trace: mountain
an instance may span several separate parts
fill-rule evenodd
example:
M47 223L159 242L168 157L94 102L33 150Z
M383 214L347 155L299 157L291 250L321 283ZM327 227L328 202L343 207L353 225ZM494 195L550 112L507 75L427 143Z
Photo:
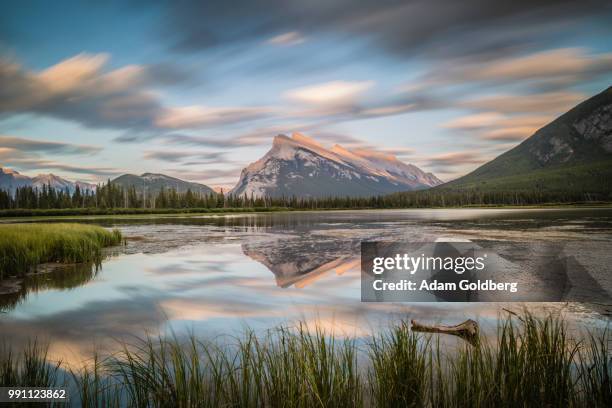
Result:
M534 190L559 191L568 190L588 192L607 193L612 192L612 86L604 91L583 102L537 131L519 145L480 167L467 175L438 187L439 190L447 189L458 190L476 189L483 190Z
M0 190L9 191L12 195L18 187L30 186L36 188L41 189L45 186L50 186L59 191L68 191L72 194L78 185L81 191L89 190L95 191L96 185L81 181L70 181L53 174L40 174L34 177L29 177L11 169L0 167ZM142 193L143 187L146 187L146 191L155 193L159 192L162 186L166 189L175 189L179 192L186 192L188 188L193 192L209 194L214 190L203 184L189 182L161 174L145 173L140 176L129 174L123 174L110 182L121 186L125 188L133 186L136 188L137 192Z
M8 168L0 168L0 189L8 191L13 194L17 188L31 185L31 180L29 177L22 175L18 172Z
M63 191L68 190L72 192L74 189L74 183L53 174L40 174L31 179L31 185L36 188L41 189L45 186L50 186L55 189Z
M332 271L339 275L351 269L358 270L360 262L359 256L360 248L360 240L344 240L340 241L318 237L301 237L292 239L280 234L277 239L261 241L254 240L242 244L242 250L244 254L267 267L275 275L277 286L282 287L294 286L298 288L304 288ZM318 256L311 256L314 251Z
M64 191L68 190L70 193L74 193L77 184L81 190L95 190L96 186L92 184L79 181L73 182L67 180L53 174L40 174L32 178L29 177L9 168L0 168L0 189L7 191L13 194L17 188L22 187L30 186L35 188L42 189L43 185L50 186L59 191Z
M203 184L184 181L176 178L161 174L149 173L145 173L139 176L131 174L125 174L118 177L110 182L125 188L129 188L134 187L138 193L142 193L145 188L147 193L158 193L162 187L167 190L174 189L179 193L183 193L190 189L193 193L209 194L213 192L211 188Z
M426 173L415 166L401 162L395 156L361 149L349 150L337 145L330 149L325 148L312 139L299 133L294 133L291 138L281 134L274 138L272 148L259 160L251 164L243 170L236 186L229 192L234 195L273 196L323 197L332 196L350 196L354 197L369 196L401 191L424 189L443 183L431 173Z

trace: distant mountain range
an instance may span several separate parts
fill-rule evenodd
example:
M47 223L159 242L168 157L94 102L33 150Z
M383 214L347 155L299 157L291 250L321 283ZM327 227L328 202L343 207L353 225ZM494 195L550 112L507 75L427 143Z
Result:
M426 173L414 165L403 163L393 155L361 149L350 150L336 144L331 150L325 148L312 139L299 133L294 133L291 138L281 134L274 138L272 148L259 160L251 164L242 171L239 181L230 193L234 195L273 196L323 197L330 196L370 196L402 191L425 189L443 183L431 173Z
M130 174L121 175L110 182L125 188L130 188L133 186L140 195L146 189L146 193L158 193L162 187L167 190L174 189L181 193L185 192L189 189L195 193L209 194L214 191L211 188L203 184L184 181L176 178L161 174L145 173L139 176ZM81 191L95 191L97 186L94 184L78 181L73 182L52 174L43 174L33 177L29 177L11 169L7 168L0 168L0 189L7 191L13 194L17 188L27 186L42 189L43 185L50 186L58 191L68 191L73 194L78 184Z
M8 168L0 168L0 189L8 191L13 195L17 188L29 186L40 189L44 186L50 186L56 190L66 191L67 190L72 194L75 190L78 184L80 191L93 191L96 189L96 185L80 181L73 182L52 174L40 174L34 177L30 177Z
M606 193L612 192L612 86L604 91L583 102L537 131L519 145L480 167L467 175L438 187L439 190L449 189L456 190L507 191L530 190L601 192Z
M193 193L208 194L214 192L211 188L203 184L185 181L180 179L161 174L151 173L145 173L139 176L131 174L124 174L110 181L112 183L118 185L124 188L129 188L134 187L140 195L145 189L147 193L158 193L162 187L166 190L173 189L182 194L190 189Z

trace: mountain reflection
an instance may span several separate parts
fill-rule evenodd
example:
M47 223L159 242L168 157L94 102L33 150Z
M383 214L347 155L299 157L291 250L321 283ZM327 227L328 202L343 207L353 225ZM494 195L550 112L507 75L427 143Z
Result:
M359 254L360 246L359 241L349 240L328 240L295 238L293 239L279 239L271 241L252 243L242 243L242 250L245 255L267 267L275 275L277 286L284 288L292 286L301 288L309 285L332 271L339 275L351 269L359 270L360 258Z

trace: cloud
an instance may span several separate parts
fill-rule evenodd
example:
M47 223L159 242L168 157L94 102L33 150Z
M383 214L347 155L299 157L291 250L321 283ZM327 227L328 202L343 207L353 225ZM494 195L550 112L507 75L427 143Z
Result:
M413 103L405 103L407 104L390 105L378 107L368 108L362 110L361 114L368 117L375 117L390 116L404 113L416 110L417 105Z
M106 54L79 54L39 72L30 71L15 62L0 57L0 114L33 113L77 122L88 127L96 128L132 130L138 132L158 133L171 129L195 128L236 123L261 118L268 113L266 108L240 107L217 107L197 106L179 107L165 106L154 88L178 83L183 79L191 80L185 72L167 64L150 66L130 65L113 70L104 70L110 57ZM130 140L135 136L126 136L119 140Z
M520 55L503 56L486 61L468 59L452 60L436 64L433 69L416 82L420 88L444 85L474 83L492 83L496 85L501 85L509 83L534 82L540 87L549 89L562 88L590 79L609 74L612 69L612 53L593 54L584 48L561 48Z
M50 153L63 154L73 154L78 155L99 153L103 148L97 146L81 145L49 141L42 141L18 137L12 136L0 135L0 146L26 152Z
M458 118L442 124L442 128L443 127L451 129L470 130L477 129L490 126L500 121L504 116L497 112L485 112L479 114L469 115Z
M375 81L343 81L339 80L307 86L286 91L283 95L288 101L297 103L297 106L291 107L284 115L285 119L317 121L310 124L311 129L318 129L333 124L349 121L398 115L416 111L434 109L448 106L449 102L423 93L407 94L385 93L377 95L367 95L367 91L374 87Z
M201 51L223 46L248 45L270 39L282 33L298 32L304 35L327 34L347 40L356 38L369 45L374 52L386 52L395 56L408 57L427 52L434 57L440 55L479 55L483 56L504 55L557 38L568 31L568 26L579 24L584 17L611 14L606 0L593 0L583 3L567 0L512 1L501 4L483 0L470 0L459 2L451 0L418 0L407 2L364 0L357 3L350 0L339 0L332 2L305 2L297 0L236 0L230 9L222 0L211 0L204 4L196 0L178 2L167 2L166 19L160 33L173 49L185 52ZM602 26L604 32L609 32L609 27Z
M484 140L504 142L520 141L530 136L553 119L553 115L506 115L496 112L485 112L481 113L463 116L442 124L442 127L458 131L472 135Z
M476 110L489 111L493 106L497 112L510 114L515 113L546 113L559 114L568 110L580 102L586 99L586 95L576 92L566 91L564 92L552 92L529 95L515 94L501 94L481 97L470 99L466 101L458 103L457 106Z
M512 141L520 141L532 135L538 129L533 127L527 126L516 126L504 128L496 129L484 133L481 137L482 139L489 140L501 141L505 142Z
M552 115L516 115L508 116L498 112L483 112L464 116L457 118L442 124L442 127L465 131L470 131L500 126L509 127L514 127L518 126L525 127L541 127L552 119Z
M155 120L155 125L161 128L173 129L196 128L200 128L231 123L235 123L262 118L270 114L270 109L261 107L221 108L198 106L188 106L184 107L166 108Z
M47 141L38 141L24 138L9 136L0 136L0 163L8 167L15 168L26 171L31 170L42 171L46 172L51 171L67 172L86 175L103 176L112 176L120 173L120 170L110 167L80 166L61 162L47 158L48 155L55 154L80 155L90 155L98 152L102 149L99 147Z
M104 73L102 69L109 57L104 54L91 55L87 54L79 54L40 72L29 71L14 63L0 59L0 113L14 113L29 112L76 121L90 127L123 128L149 125L161 108L159 103L154 96L142 87L147 81L144 68L139 66L129 66Z
M182 151L148 151L142 156L146 159L152 159L170 162L183 162L186 160L199 160L196 162L187 162L183 164L187 165L213 163L223 160L225 153L223 152L204 152Z
M213 185L234 186L238 180L243 167L241 166L226 169L212 168L199 169L196 171L189 171L182 168L167 168L162 171L166 174L173 175L173 174L180 178L187 180L192 180L200 182L210 186Z
M214 137L198 136L179 134L171 134L164 137L165 143L174 144L180 144L203 147L226 148L237 148L242 147L262 145L270 142L275 133L248 133L233 137Z
M451 108L467 110L470 114L452 120L441 125L445 128L469 134L483 140L498 142L520 141L531 135L538 129L587 98L585 94L571 90L572 86L610 74L612 70L612 53L593 53L584 48L561 48L517 55L501 56L485 61L470 58L452 59L435 64L431 70L401 90L405 93L429 93L431 99L439 101L430 104L429 108ZM485 90L514 87L514 93L494 92L474 97L465 97L465 86L478 87Z
M79 166L36 157L27 155L22 151L11 148L2 147L0 150L0 162L11 168L16 167L23 170L54 171L62 171L79 174L101 176L113 176L119 174L121 171L115 168L105 167Z
M476 153L468 151L461 151L459 152L453 152L436 155L432 156L427 159L429 164L429 166L437 168L445 168L459 165L474 164L482 164L485 160Z
M338 106L350 106L356 103L359 96L360 96L374 85L374 81L333 81L320 84L312 85L287 91L284 96L290 100L309 105Z
M299 32L295 31L290 31L273 37L266 41L267 43L280 46L292 46L300 44L305 41L305 37L300 34Z
M296 123L291 125L283 125L263 127L257 128L253 130L236 134L230 137L226 134L214 136L199 136L186 134L176 133L166 135L161 139L166 143L171 145L179 144L202 147L223 148L227 149L232 148L236 148L271 145L274 136L284 133L288 134L300 131L306 131L312 129L313 124L301 123Z

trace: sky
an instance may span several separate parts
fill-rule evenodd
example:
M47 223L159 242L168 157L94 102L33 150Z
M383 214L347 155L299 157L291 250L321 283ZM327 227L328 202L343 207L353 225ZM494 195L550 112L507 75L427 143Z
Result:
M512 147L573 106L612 85L612 3L608 1L402 0L329 0L139 1L25 1L3 1L0 5L0 165L30 175L49 172L73 180L97 182L126 173L156 172L227 189L234 186L243 168L269 151L274 135L301 132L329 147L337 143L349 148L367 148L387 152L447 180L461 176Z

